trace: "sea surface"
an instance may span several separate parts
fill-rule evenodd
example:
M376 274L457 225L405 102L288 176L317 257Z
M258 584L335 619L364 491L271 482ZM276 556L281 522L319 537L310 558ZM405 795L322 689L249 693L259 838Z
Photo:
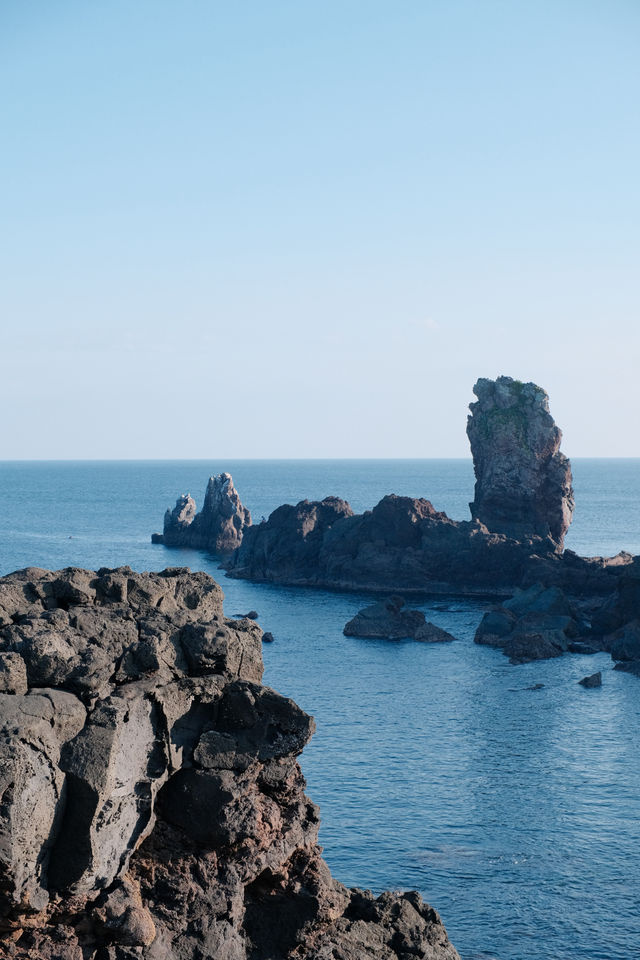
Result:
M369 599L365 596L226 580L215 556L150 544L150 533L162 529L163 513L179 494L190 491L200 505L208 476L227 469L257 522L281 503L339 494L358 511L369 509L387 492L426 497L457 519L466 519L474 485L470 460L407 461L0 462L0 575L25 566L130 566L141 571L179 565L207 571L222 582L227 615L256 608L262 628L273 632L277 642L264 646L265 680L315 716L318 730L301 759L311 796L322 810L321 842L334 875L347 884L380 890L416 888L440 913L463 960L637 960L640 956L640 679L613 670L608 655L574 656L514 668L500 652L472 644L484 607L478 602L438 598L414 604L458 639L447 646L344 638L342 626ZM584 555L611 555L623 549L640 554L640 460L573 460L577 512L566 546ZM577 680L602 669L603 687L586 691Z

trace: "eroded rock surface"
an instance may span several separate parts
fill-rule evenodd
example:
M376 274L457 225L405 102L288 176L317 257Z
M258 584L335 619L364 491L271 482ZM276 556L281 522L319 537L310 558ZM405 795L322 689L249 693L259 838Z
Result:
M313 720L290 700L262 685L261 630L251 619L231 620L223 615L221 588L208 576L179 568L143 575L124 568L94 572L70 568L56 573L32 568L0 579L0 958L23 960L307 960L422 958L426 960L457 960L438 916L416 893L372 895L344 887L332 878L317 846L318 810L305 794L305 783L296 759L314 731Z
M494 381L481 377L473 388L478 400L471 404L467 427L476 477L474 501L470 505L472 517L480 521L492 532L503 533L518 540L532 536L549 537L561 548L572 518L574 503L570 462L559 450L562 434L551 416L546 392L535 384L522 382L503 376Z
M225 473L209 478L202 510L197 514L195 500L187 493L179 497L173 510L169 509L165 513L163 534L152 534L152 541L170 546L204 549L217 553L227 553L233 551L241 542L245 528L251 525L250 513L241 502L230 474Z

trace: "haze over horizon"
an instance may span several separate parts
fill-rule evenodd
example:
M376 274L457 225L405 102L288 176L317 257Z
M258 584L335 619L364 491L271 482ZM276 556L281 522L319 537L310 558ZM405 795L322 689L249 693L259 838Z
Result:
M242 8L199 0L113 0L107 5L32 1L0 9L3 146L0 163L5 230L0 241L5 268L0 294L5 422L0 459L207 459L335 457L469 457L465 422L475 379L506 374L545 387L569 457L640 456L638 432L630 429L640 412L640 199L637 182L640 165L640 5L629 0L552 0L342 3L248 2Z

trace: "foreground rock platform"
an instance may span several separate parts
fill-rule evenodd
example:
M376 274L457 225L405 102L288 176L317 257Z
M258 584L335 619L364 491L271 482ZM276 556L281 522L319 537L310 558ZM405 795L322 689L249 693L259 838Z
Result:
M261 629L250 619L232 620L224 616L222 590L208 575L179 568L141 575L125 567L95 572L72 568L54 572L30 568L0 579L0 956L20 960L301 960L410 960L460 960L437 914L415 893L373 895L359 890L349 890L333 879L317 845L318 810L305 794L305 783L296 758L313 733L315 722L292 701L262 685Z

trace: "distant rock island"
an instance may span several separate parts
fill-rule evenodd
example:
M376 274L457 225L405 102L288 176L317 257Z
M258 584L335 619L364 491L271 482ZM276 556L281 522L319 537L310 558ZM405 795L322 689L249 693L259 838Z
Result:
M229 473L222 473L209 479L201 512L196 514L196 503L188 493L179 497L173 510L169 509L165 513L163 534L152 534L152 542L174 547L186 547L209 550L216 553L228 553L240 546L245 528L251 525L251 515L241 502Z
M436 912L416 892L381 894L346 888L332 877L318 845L319 811L305 793L305 782L296 759L314 732L314 721L291 700L262 685L261 629L251 620L224 617L221 588L208 575L179 568L141 574L124 567L94 571L71 568L55 572L30 568L0 579L0 956L20 960L358 960L460 960Z
M224 560L228 576L275 583L390 594L447 594L504 597L538 582L579 595L607 595L615 588L615 579L632 558L626 553L613 558L584 558L562 548L575 506L570 461L560 450L561 434L550 413L548 396L540 386L503 376L495 380L480 378L473 388L478 401L471 404L467 427L476 478L470 521L454 521L425 499L388 494L371 510L357 516L346 501L335 496L278 507L264 523L252 526L227 473L210 480L208 490L225 485L227 496L218 495L195 516L195 504L188 498L180 498L173 512L167 511L164 534L153 538L168 545L202 546L217 553L229 550L235 539L236 549ZM230 514L233 531L228 535Z

